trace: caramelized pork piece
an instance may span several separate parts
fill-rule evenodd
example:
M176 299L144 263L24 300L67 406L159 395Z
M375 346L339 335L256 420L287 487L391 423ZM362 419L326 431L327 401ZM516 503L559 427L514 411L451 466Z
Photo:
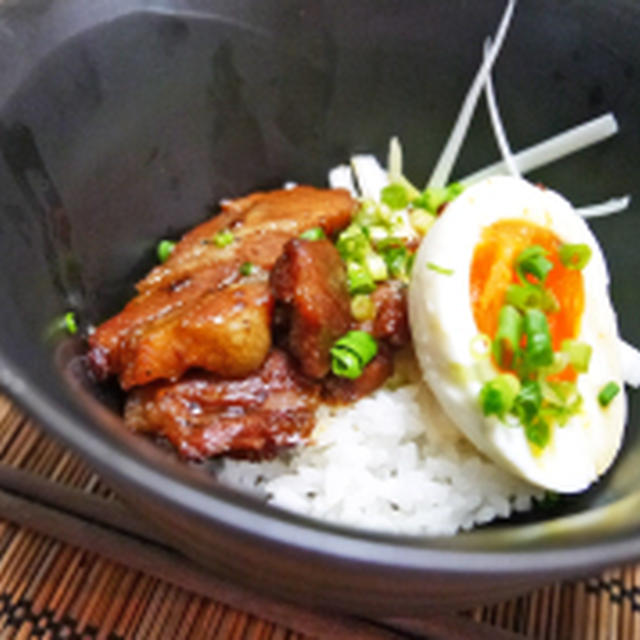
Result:
M157 382L130 392L125 409L125 422L132 430L153 433L169 440L184 459L201 460L227 452L255 457L272 455L277 449L301 443L309 434L314 425L314 415L319 399L319 387L298 374L290 357L281 351L273 350L259 371L240 380L225 380L206 372L191 372L177 383Z
M383 341L379 346L378 354L365 367L361 375L355 379L342 378L331 375L323 382L323 396L326 401L340 403L351 403L371 393L383 385L393 372L393 352Z
M406 285L396 279L379 284L371 296L374 307L374 317L370 320L355 323L352 328L366 331L379 340L384 340L394 347L402 347L410 342L410 334L408 320Z
M347 225L356 203L346 191L297 187L293 189L254 194L224 204L220 214L191 231L178 243L167 262L155 268L138 286L139 295L130 302L122 312L98 327L89 338L89 361L98 380L114 374L119 376L121 387L128 389L158 379L175 380L191 367L200 367L225 376L240 376L255 370L263 361L269 349L272 300L266 281L266 271L271 269L287 241L308 229L319 226L330 234ZM240 266L248 262L257 267L263 281L256 276L248 278L242 275ZM226 234L226 244L217 234Z
M313 241L296 238L287 243L271 274L271 286L276 299L286 305L283 316L289 321L286 341L287 349L297 360L304 374L317 379L324 377L330 371L330 350L336 340L348 330L351 322L350 303L345 267L338 252L331 242L325 239Z
M374 306L376 310L372 330L374 337L385 340L394 347L400 347L409 343L410 336L407 307L407 289L405 284L396 280L381 283L372 295Z

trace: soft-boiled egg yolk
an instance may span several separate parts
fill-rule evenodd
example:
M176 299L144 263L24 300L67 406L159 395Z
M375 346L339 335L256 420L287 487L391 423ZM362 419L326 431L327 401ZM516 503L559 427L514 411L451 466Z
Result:
M558 304L558 310L546 314L554 351L559 351L564 340L576 338L579 332L580 322L584 306L583 276L580 270L567 268L561 261L558 252L562 243L556 235L548 229L523 220L507 219L497 221L483 230L480 241L476 247L472 258L470 278L470 291L473 316L480 332L492 337L496 333L500 308L504 303L505 293L509 285L518 283L514 262L522 251L533 245L541 246L547 253L546 257L553 265L545 280L545 287L554 297ZM556 379L575 381L576 373L568 366Z
M604 258L595 237L566 200L552 190L541 188L521 179L502 177L489 179L467 189L443 211L422 242L414 261L409 290L409 317L415 350L424 378L453 422L477 447L496 462L537 485L557 491L572 492L586 488L611 465L620 446L626 417L626 398L622 390L604 407L598 400L598 394L609 382L622 386L616 320L608 295L608 275ZM516 411L500 416L487 413L480 399L482 388L510 367L508 362L496 363L490 346L496 332L507 288L523 276L514 268L519 254L533 246L541 247L551 264L543 285L557 303L544 311L554 352L560 351L565 340L572 339L592 348L588 371L578 374L570 367L538 379L546 382L561 380L574 382L580 401L565 420L549 420L549 440L541 447L532 442ZM567 268L558 256L562 245L586 245L592 255L583 269ZM520 384L525 384L529 373L521 373Z

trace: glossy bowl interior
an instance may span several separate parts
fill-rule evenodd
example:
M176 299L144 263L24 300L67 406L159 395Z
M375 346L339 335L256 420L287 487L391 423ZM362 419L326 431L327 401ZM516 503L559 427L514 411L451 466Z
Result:
M112 388L96 388L84 377L79 359L83 341L51 332L51 321L74 308L84 328L116 311L133 294L132 284L152 266L157 238L173 236L205 219L219 199L291 181L324 185L327 169L361 150L384 156L389 136L397 134L404 143L408 173L418 184L425 180L447 136L479 61L484 37L494 32L503 6L501 1L380 0L128 1L43 0L5 3L0 10L0 326L0 384L50 431L84 455L177 546L223 576L301 602L379 615L417 613L425 607L463 606L509 595L555 577L586 573L601 566L640 557L640 453L638 396L630 394L631 414L623 450L613 470L588 493L562 500L556 508L451 538L397 537L331 526L269 508L217 484L208 470L178 463L169 452L124 431L117 415L119 398ZM539 2L521 2L494 74L498 95L513 148L522 148L611 109L622 127L619 136L531 175L581 205L632 192L640 181L640 37L640 6L630 1ZM640 219L634 206L624 214L592 222L610 263L613 297L624 337L639 345L637 275L640 270ZM455 172L460 177L498 158L484 105L480 106Z

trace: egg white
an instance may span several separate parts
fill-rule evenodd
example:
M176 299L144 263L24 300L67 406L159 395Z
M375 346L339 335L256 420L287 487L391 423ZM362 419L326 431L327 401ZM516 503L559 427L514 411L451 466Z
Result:
M520 178L494 177L470 187L446 208L422 242L415 259L409 290L409 318L415 350L424 378L451 419L478 448L497 463L535 484L558 492L576 492L586 488L611 466L621 444L626 418L626 397L622 390L605 409L598 403L597 394L606 383L613 381L623 388L616 319L608 293L609 278L604 258L598 243L585 222L577 215L568 201L553 191L535 186ZM483 356L479 352L478 328L473 317L470 295L470 271L475 248L485 228L503 219L519 219L550 229L562 242L587 244L593 253L583 272L585 301L578 339L591 345L593 350L588 372L579 376L577 384L583 399L582 409L563 426L553 426L551 442L537 453L527 440L522 426L510 416L507 424L494 416L484 417L478 401L482 385L499 373L487 353Z

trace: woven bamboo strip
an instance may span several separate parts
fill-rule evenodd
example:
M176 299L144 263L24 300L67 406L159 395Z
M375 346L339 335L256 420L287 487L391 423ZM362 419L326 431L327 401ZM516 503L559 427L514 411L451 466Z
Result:
M96 613L96 609L100 606L100 602L108 592L108 587L109 583L113 578L118 567L112 563L108 562L98 561L93 569L95 570L94 581L89 580L86 585L86 599L84 602L80 601L76 610L72 610L72 614L76 622L76 630L81 633L89 626L99 626L95 623Z
M2 420L2 427L0 430L0 454L4 458L8 449L21 430L21 427L25 420L22 414L18 412L16 408L11 408L11 410L5 414Z
M15 582L9 585L8 590L11 594L11 603L15 605L25 594L37 575L42 564L45 560L52 543L49 539L34 537L30 546L33 552L24 554L23 565L16 570L14 578Z
M54 592L50 602L50 607L53 614L53 619L58 622L61 620L66 610L69 598L72 598L78 581L82 579L81 570L81 566L86 554L77 550L73 555L64 571L57 588Z
M607 640L609 629L609 621L612 604L605 586L610 584L611 578L611 572L607 571L602 574L601 580L598 585L597 602L597 607L598 619L596 636L597 640Z
M542 590L530 594L528 601L528 614L525 629L525 636L532 638L538 638L536 628L538 612L538 605L539 601L542 596Z
M204 601L200 610L195 624L192 630L192 636L195 638L204 638L211 637L212 631L215 631L214 622L217 626L217 621L221 615L221 605L210 601Z
M621 618L622 603L623 591L622 572L620 568L616 568L611 571L610 609L609 626L609 631L608 638L616 637L618 634Z
M172 588L168 583L158 582L156 587L152 594L151 599L144 613L137 631L138 637L143 638L152 638L151 630L157 617L163 600Z
M54 555L51 565L51 569L43 576L43 581L42 585L36 585L39 587L37 593L33 598L33 609L36 614L42 613L47 609L53 610L55 607L55 597L65 573L78 555L77 551L72 548L65 545L54 544L52 551Z
M96 636L97 640L106 640L116 625L119 618L125 608L129 595L138 576L136 572L126 569L122 569L120 577L110 599L106 600L106 607L102 618L98 627Z
M130 595L127 605L122 614L114 630L117 635L123 637L132 637L127 633L128 629L135 627L136 617L143 614L143 607L142 603L151 595L152 589L155 584L155 580L148 576L138 573L137 578Z
M38 434L32 430L21 430L11 442L4 458L6 462L15 466L20 466L25 457L28 455L30 450L36 443L38 439Z
M633 581L633 571L632 567L625 567L623 570L623 587L625 596L622 601L620 620L620 636L623 637L623 635L627 630L631 633L633 626L633 616L634 616L632 608L634 582Z
M119 565L107 561L105 568L100 577L100 586L96 588L93 595L87 610L83 612L77 623L77 629L82 623L86 628L94 630L96 634L102 626L111 604L116 598L117 592L126 570Z

